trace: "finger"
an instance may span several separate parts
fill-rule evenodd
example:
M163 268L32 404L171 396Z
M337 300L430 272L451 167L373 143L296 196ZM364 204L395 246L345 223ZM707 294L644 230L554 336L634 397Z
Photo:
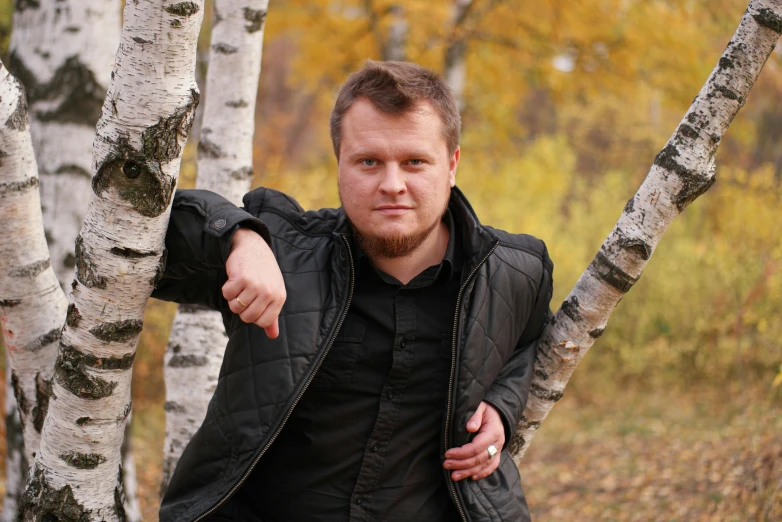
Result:
M476 481L489 475L499 466L500 459L499 455L501 450L498 446L498 452L494 458L490 458L487 450L485 459L480 459L482 462L475 464L474 466L462 469L457 469L451 474L455 481L470 477Z
M473 480L480 480L487 477L493 473L499 467L500 461L500 455L498 454L495 458L491 459L481 470L477 471L470 475Z
M488 447L490 443L486 442L475 451L470 457L459 459L448 459L444 461L443 465L445 469L463 470L468 469L485 464L489 460ZM499 441L494 441L495 447L498 447Z
M239 308L238 314L242 321L246 323L255 323L267 307L267 304L261 296L257 295L252 295L246 288L232 303ZM243 304L248 306L242 306Z
M279 335L279 328L278 319L275 319L273 324L270 326L264 329L265 332L267 336L271 339L276 339Z
M222 287L222 293L224 297L229 303L234 300L241 293L244 288L244 284L238 280L233 280L229 279ZM244 301L246 304L248 302Z
M460 447L452 448L446 451L445 456L448 459L461 460L474 457L482 452L485 452L487 447L491 444L497 445L498 439L498 434L483 432L475 436L471 442Z
M480 428L482 424L483 420L483 416L486 409L486 403L481 402L478 408L474 414L470 418L467 423L466 428L468 432L477 432Z

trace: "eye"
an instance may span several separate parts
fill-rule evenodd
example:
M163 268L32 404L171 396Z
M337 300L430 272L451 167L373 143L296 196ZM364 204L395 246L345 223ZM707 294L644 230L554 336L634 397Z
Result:
M407 162L412 166L420 166L424 164L424 160L418 159L412 159Z
M371 167L376 165L376 160L372 159L364 159L360 161L361 164L367 167Z

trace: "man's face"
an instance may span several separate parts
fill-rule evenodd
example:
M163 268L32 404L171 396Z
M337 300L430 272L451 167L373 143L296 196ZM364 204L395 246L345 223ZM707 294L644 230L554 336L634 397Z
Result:
M342 120L338 187L343 208L353 226L361 245L369 255L389 258L409 255L435 230L445 211L455 179L460 153L459 148L450 156L443 136L441 119L430 102L420 102L412 110L400 115L389 115L379 111L368 99L360 98L345 113Z

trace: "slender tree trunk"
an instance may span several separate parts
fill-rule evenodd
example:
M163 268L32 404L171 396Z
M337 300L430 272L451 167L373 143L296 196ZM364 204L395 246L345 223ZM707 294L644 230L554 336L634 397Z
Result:
M752 0L736 32L709 78L664 148L657 156L649 174L637 193L626 205L616 225L541 337L529 401L509 447L518 462L528 447L532 438L556 401L561 398L565 387L577 364L604 330L611 312L639 278L661 238L673 219L714 183L714 157L719 143L741 107L782 32L782 0Z
M24 480L23 478L27 471L28 465L24 456L24 447L19 413L13 391L10 385L12 375L10 358L6 357L6 441L7 445L6 452L6 490L3 505L1 522L16 522L18 514L18 508L21 497Z
M20 410L20 418L25 446L25 458L29 463L35 458L49 401L49 391L60 333L67 306L66 298L58 283L51 265L44 235L38 189L39 185L26 112L27 108L22 85L0 63L0 214L6 223L13 223L13 232L4 234L0 246L0 320L11 369L10 381Z
M75 255L74 244L86 211L90 191L90 177L94 129L100 115L116 50L119 43L120 21L119 3L103 0L42 0L16 2L10 51L10 70L25 86L29 107L30 129L39 172L44 223L53 267L62 286L67 289L73 277Z
M464 36L458 33L469 10L472 6L474 0L454 0L452 19L452 33L450 41L446 47L443 76L453 95L460 111L464 109L464 92L466 77L466 58L467 42Z
M253 174L252 161L255 108L261 64L263 29L269 0L216 0L208 73L202 132L198 148L199 152L197 187L219 193L239 206L250 186ZM192 306L180 306L175 317L164 363L166 390L166 440L164 448L164 470L160 490L165 491L183 450L205 417L207 406L215 388L227 340L221 314L206 309Z
M407 38L409 26L406 19L404 6L398 4L394 4L387 9L391 17L391 21L388 30L388 37L384 48L383 59L388 60L405 61L407 56L406 52Z
M142 322L145 304L165 264L164 237L183 150L199 97L194 80L195 49L203 13L203 3L150 1L141 3L126 2L121 40L94 142L92 192L85 221L76 242L76 274L56 363L49 412L44 423L41 445L22 500L20 517L27 522L56 519L113 521L126 520L123 497L120 448L130 405L131 370Z

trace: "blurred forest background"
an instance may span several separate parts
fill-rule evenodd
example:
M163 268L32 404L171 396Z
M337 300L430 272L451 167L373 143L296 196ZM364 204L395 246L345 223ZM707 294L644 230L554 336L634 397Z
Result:
M723 51L745 9L747 0L476 0L462 23L453 27L450 0L395 0L346 0L270 0L256 117L254 183L284 190L307 208L338 205L335 162L328 135L328 118L339 84L367 58L381 59L390 24L402 17L407 25L406 58L442 71L446 47L457 39L466 45L467 72L463 114L462 162L456 179L486 224L544 238L555 264L555 309L592 258ZM522 476L534 520L782 520L782 387L778 386L782 353L782 105L782 46L778 46L717 154L717 184L673 223L642 278L611 318L607 331L587 356L521 465ZM156 520L164 428L162 363L174 305L150 301L135 366L133 434L145 520ZM180 187L195 186L197 125L183 161ZM13 3L0 0L0 51L6 59ZM207 67L211 7L209 1L200 44L200 81Z

